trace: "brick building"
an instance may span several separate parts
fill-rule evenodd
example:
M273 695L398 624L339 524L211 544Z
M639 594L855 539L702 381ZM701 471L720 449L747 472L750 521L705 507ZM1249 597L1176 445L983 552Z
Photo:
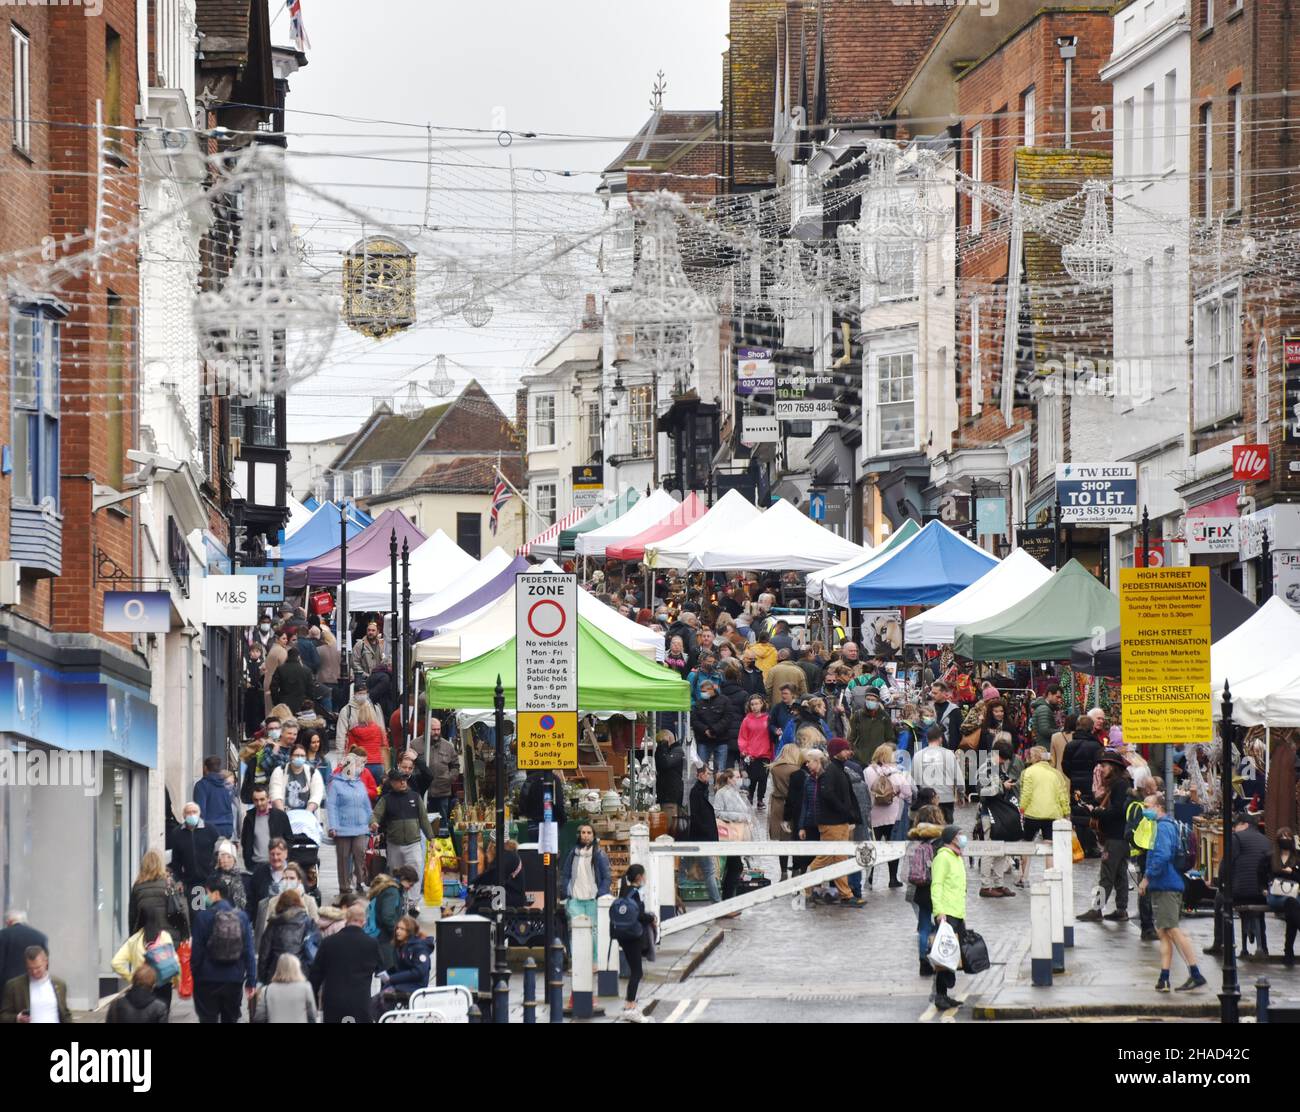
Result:
M1188 478L1180 488L1191 516L1235 516L1241 510L1249 515L1243 559L1194 557L1194 562L1217 564L1221 573L1250 596L1258 596L1267 574L1262 558L1261 535L1269 536L1276 574L1293 576L1300 544L1300 474L1300 427L1293 408L1300 399L1300 352L1293 351L1288 375L1285 340L1300 335L1300 316L1292 284L1284 278L1295 262L1275 243L1297 229L1297 97L1282 91L1293 87L1300 47L1293 5L1279 0L1192 0L1192 123L1190 205L1193 220L1191 457ZM1268 481L1240 483L1232 475L1232 447L1247 444L1268 444L1272 475Z

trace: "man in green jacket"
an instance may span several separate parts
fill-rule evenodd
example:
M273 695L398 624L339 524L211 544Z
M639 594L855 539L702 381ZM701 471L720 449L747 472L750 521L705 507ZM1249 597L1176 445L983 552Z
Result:
M421 835L431 840L434 836L423 799L409 788L407 772L398 767L389 772L388 788L380 797L373 811L370 826L372 831L383 829L386 838L388 874L396 875L395 870L403 865L410 865L418 876L422 876L424 867L424 850Z
M930 892L932 913L937 925L947 922L960 938L965 928L965 911L967 882L965 864L961 854L969 840L956 825L944 826L932 863ZM944 1010L960 1007L960 1002L951 998L949 992L955 985L956 977L955 972L936 966L934 1004L937 1010Z
M48 955L43 947L32 945L24 953L26 972L5 983L0 1001L0 1023L73 1023L72 1016L68 1006L66 983L49 974Z
M1058 730L1056 715L1063 702L1062 690L1059 684L1050 684L1045 696L1034 700L1030 706L1030 725L1033 732L1034 744L1050 749L1052 737Z
M848 739L852 745L855 757L864 768L872 763L874 753L881 744L895 744L896 732L888 713L883 707L878 691L872 691L868 695L862 709L854 712L850 720Z

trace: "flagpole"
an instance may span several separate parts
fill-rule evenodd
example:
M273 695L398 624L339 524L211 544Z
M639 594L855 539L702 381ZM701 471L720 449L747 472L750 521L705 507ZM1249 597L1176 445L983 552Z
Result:
M511 492L516 495L525 506L536 516L541 516L535 508L515 486L509 480L502 472L498 466L493 468L500 481L504 483Z

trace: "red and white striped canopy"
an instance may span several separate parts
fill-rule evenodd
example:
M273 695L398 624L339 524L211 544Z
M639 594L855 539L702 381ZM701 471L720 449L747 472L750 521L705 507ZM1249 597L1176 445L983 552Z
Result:
M533 548L540 544L545 544L555 539L564 530L574 525L590 512L590 508L576 507L529 541L516 549L516 556L528 556Z

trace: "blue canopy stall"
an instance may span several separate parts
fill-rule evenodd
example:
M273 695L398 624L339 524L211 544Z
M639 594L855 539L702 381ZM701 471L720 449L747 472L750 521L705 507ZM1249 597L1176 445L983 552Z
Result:
M939 521L932 521L906 544L849 586L848 603L853 609L878 609L908 606L935 605L946 601L975 582L997 566L998 559L959 535Z

